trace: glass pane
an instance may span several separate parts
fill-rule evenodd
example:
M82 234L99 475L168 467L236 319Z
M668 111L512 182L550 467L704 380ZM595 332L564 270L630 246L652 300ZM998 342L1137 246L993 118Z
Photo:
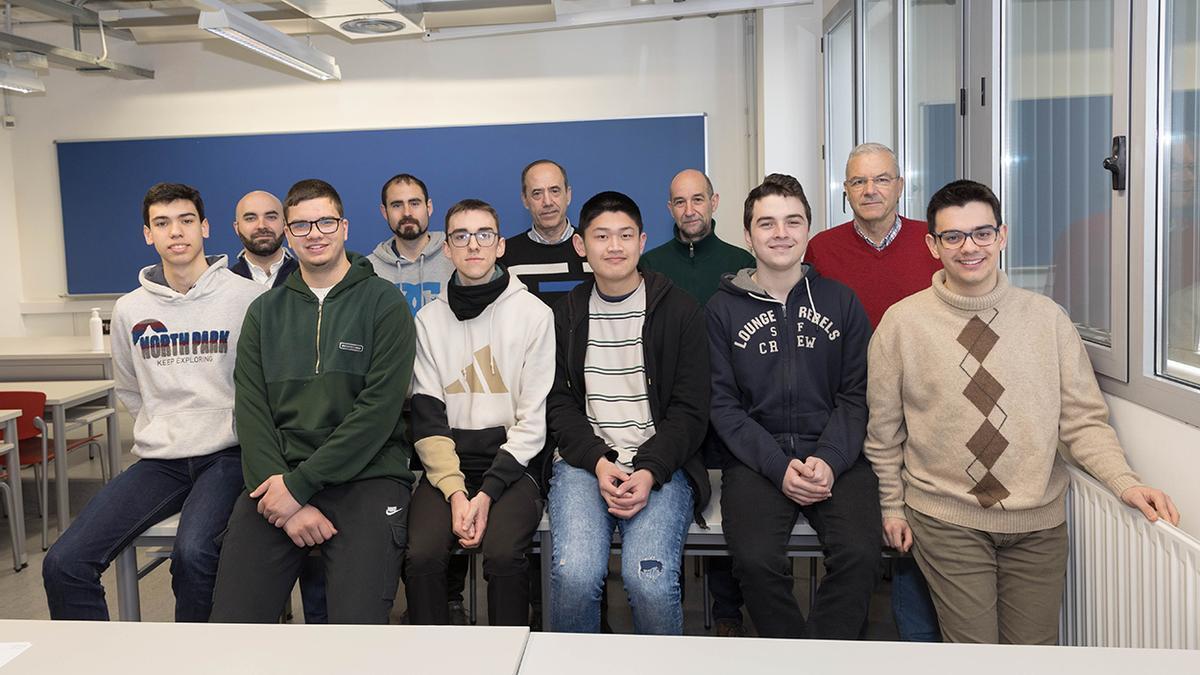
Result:
M828 64L827 103L828 137L826 143L826 152L828 172L828 210L827 227L832 227L847 221L852 217L848 203L843 197L844 162L854 146L855 131L854 120L853 27L852 14L849 14L828 33L826 43Z
M1010 228L1006 269L1015 285L1049 295L1067 310L1085 340L1111 345L1111 267L1112 197L1110 175L1100 165L1111 149L1113 92L1113 2L1090 0L1012 0L1008 5L1007 40L1001 69L1007 74L1003 118L1005 218Z
M1160 186L1160 268L1162 272L1161 306L1158 320L1164 344L1160 352L1160 373L1200 384L1200 238L1198 234L1200 183L1197 170L1197 154L1200 129L1200 1L1167 2L1164 34L1164 87L1170 88L1161 99L1164 106L1163 127L1160 131L1162 154Z
M866 0L864 22L864 84L862 92L864 103L864 142L876 142L895 148L896 55L896 0Z
M906 216L923 219L929 199L935 191L956 178L956 159L959 154L957 125L959 88L957 70L959 58L956 36L961 32L959 10L955 0L907 0L905 42L908 48L905 63L906 94L905 99L905 155L902 159L906 178Z

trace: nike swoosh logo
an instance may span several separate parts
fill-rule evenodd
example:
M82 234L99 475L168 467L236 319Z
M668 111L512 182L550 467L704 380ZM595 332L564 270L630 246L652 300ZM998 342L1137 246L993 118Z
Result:
M387 508L385 512L385 516L391 516L399 513L401 509L398 507L392 506Z

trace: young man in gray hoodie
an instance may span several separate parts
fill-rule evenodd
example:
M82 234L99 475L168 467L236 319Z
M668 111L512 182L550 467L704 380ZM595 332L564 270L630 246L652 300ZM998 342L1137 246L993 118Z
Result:
M241 458L233 418L234 394L233 374L236 349L246 309L264 288L227 270L226 256L205 257L203 242L210 231L199 192L188 185L161 183L150 188L143 201L144 238L161 255L161 263L140 270L140 288L118 299L112 314L112 349L117 395L134 418L133 451L140 459L105 486L85 507L80 515L49 551L43 563L43 577L51 619L108 620L108 611L100 578L114 557L150 526L175 513L183 512L171 558L172 585L176 598L175 621L205 622L209 618L219 555L218 535L223 531L242 485Z
M444 286L454 271L453 264L442 253L445 236L442 232L428 232L432 210L432 203L425 184L417 177L404 173L391 177L381 189L381 212L394 236L380 242L368 257L378 276L393 283L405 296L414 314L443 291Z

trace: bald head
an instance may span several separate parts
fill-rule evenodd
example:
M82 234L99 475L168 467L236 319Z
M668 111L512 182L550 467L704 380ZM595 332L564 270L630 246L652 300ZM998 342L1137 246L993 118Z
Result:
M263 191L252 191L244 196L236 205L234 228L248 254L263 258L273 257L280 249L284 234L284 213L281 201L271 193Z
M670 183L668 207L677 228L680 239L684 241L697 241L709 235L712 230L712 215L719 204L719 195L715 193L711 182L705 174L695 169L687 169L678 173Z

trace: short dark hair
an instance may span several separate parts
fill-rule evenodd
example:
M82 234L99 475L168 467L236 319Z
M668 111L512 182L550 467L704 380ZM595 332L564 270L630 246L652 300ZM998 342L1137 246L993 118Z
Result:
M205 212L202 198L198 190L186 184L161 182L152 186L146 193L143 200L142 213L144 226L149 228L149 207L155 204L169 203L178 200L191 201L196 209L197 215L202 222L205 218Z
M491 205L484 201L478 199L468 198L460 201L455 204L446 212L445 219L445 225L447 233L449 232L449 227L452 216L469 211L479 211L484 212L490 215L494 221L498 234L500 227L500 220L497 212Z
M327 198L332 201L339 218L344 215L342 202L339 195L332 185L321 179L305 179L295 183L289 190L284 202L285 215L290 208L304 201L321 198Z
M394 184L403 183L418 186L422 192L426 202L429 198L427 188L424 182L411 174L403 173L394 176L385 183L381 189L381 202L385 207L387 203L387 198L386 194L389 188Z
M1000 203L993 191L987 186L979 182L962 179L947 184L935 192L931 198L927 208L926 216L929 234L937 234L935 219L938 212L951 207L960 207L972 202L980 202L991 207L997 227L1002 224Z
M521 174L521 193L524 194L525 190L525 182L528 172L538 165L545 164L549 164L555 166L560 172L563 178L563 185L565 189L570 186L566 170L558 163L552 160L543 158L534 161L525 166Z
M778 173L772 173L766 177L762 183L750 191L745 201L744 208L744 229L748 231L750 229L753 217L753 208L756 202L770 196L778 196L795 198L799 199L804 207L806 219L811 223L811 207L802 186L797 179L790 175Z
M581 210L578 232L581 236L594 219L604 213L623 213L632 219L636 225L639 233L643 231L643 222L639 208L632 198L622 193L614 191L605 191L597 194L586 201Z

